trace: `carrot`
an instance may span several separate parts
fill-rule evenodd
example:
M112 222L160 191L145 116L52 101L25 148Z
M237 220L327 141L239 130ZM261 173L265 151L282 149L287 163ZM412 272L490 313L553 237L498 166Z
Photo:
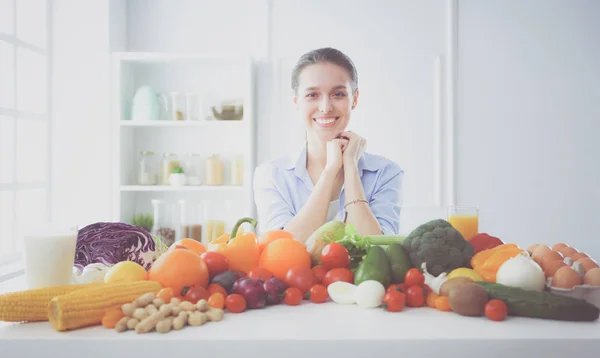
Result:
M116 323L120 321L125 315L123 313L121 307L116 307L118 308L112 308L108 310L107 310L102 319L102 325L106 328L112 329L115 328Z

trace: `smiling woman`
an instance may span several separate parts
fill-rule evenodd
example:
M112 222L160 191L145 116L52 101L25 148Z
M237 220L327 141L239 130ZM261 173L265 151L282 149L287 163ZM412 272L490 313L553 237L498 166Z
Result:
M340 51L332 48L320 48L304 54L299 60L292 72L292 99L296 107L299 119L305 124L307 139L299 153L283 156L259 165L255 170L254 187L260 231L283 229L292 233L298 241L303 242L317 229L326 222L346 219L346 223L352 223L361 235L386 234L395 234L399 232L400 199L403 171L397 164L381 156L365 152L366 140L356 133L347 130L352 112L357 107L359 95L357 71L351 59Z

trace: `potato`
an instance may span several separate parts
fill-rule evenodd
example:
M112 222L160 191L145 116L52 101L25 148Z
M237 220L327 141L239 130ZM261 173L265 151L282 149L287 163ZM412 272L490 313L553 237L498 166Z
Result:
M462 277L457 277L449 279L442 284L440 288L440 295L443 296L449 296L449 294L452 288L456 287L458 285L467 283L471 283L473 282L471 278L460 276Z
M452 311L465 316L483 316L485 312L485 307L489 299L488 294L482 286L474 283L462 283L464 284L457 285L449 291L449 304Z

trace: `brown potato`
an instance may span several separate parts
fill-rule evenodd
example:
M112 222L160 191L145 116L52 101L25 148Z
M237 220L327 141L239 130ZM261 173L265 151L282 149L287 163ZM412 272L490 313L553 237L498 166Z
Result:
M448 280L444 282L440 288L440 295L443 296L449 296L451 289L458 285L464 284L466 283L470 283L474 282L470 278L466 277L457 277L449 279Z
M449 304L452 310L453 311L461 315L468 316L483 316L485 312L485 307L489 299L489 296L483 287L474 283L468 283L456 286L450 291L449 298Z

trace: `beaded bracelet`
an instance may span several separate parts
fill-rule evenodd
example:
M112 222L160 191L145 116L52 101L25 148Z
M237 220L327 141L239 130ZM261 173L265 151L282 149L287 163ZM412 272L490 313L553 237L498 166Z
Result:
M363 202L368 204L368 201L363 199L359 199L351 201L344 205L344 209L346 209L347 206L351 204L353 204L359 202Z

